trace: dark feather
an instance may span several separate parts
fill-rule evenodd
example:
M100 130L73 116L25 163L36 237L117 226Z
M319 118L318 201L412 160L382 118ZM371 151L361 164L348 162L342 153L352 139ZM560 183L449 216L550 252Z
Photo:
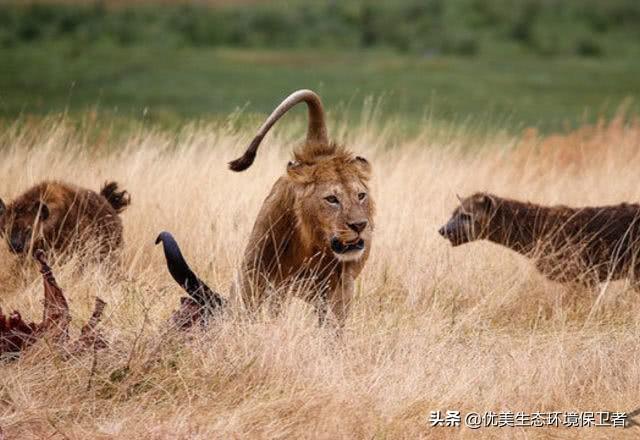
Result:
M224 301L220 295L211 289L193 273L183 256L179 246L173 236L168 232L161 232L156 240L156 244L162 243L169 272L177 283L202 307L213 310L222 306Z

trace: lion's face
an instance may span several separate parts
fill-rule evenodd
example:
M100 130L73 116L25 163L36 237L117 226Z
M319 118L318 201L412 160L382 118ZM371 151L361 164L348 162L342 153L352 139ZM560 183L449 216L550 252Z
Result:
M311 164L291 163L288 168L288 176L294 183L296 202L295 209L304 241L312 247L325 249L333 254L340 261L355 261L361 258L370 245L373 227L374 204L369 193L368 183L370 176L370 164L363 158L343 154L321 159Z
M447 223L438 230L439 234L449 241L454 247L468 242L487 238L489 230L489 223L495 211L496 203L492 196L484 193L478 193L460 200L460 205L454 211L451 217Z
M11 204L7 207L0 198L0 236L4 237L8 245L11 252L18 254L27 252L32 246L37 247L39 244L34 242L33 234L34 228L38 230L49 217L49 210L46 204L40 202L25 204Z

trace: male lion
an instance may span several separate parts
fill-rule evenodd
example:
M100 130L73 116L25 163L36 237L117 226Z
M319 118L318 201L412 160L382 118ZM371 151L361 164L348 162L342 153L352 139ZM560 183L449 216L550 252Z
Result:
M306 142L293 152L294 160L288 163L285 174L277 180L264 202L256 220L245 251L237 287L247 307L255 311L272 292L282 296L287 288L293 287L306 299L314 303L322 321L329 306L341 326L348 312L354 289L354 281L363 269L370 252L373 227L374 203L369 194L371 167L367 160L328 140L323 109L319 96L309 90L299 90L287 97L266 120L242 157L230 163L230 168L235 171L242 171L250 167L254 160L260 143L270 129L287 111L300 102L304 102L308 105L309 121ZM168 265L172 264L167 254Z
M25 256L31 250L39 249L60 252L77 249L89 243L96 245L99 258L104 258L112 251L122 246L122 222L119 215L130 203L130 197L126 191L118 191L118 185L114 182L105 183L99 194L93 191L58 181L45 181L34 186L7 205L0 199L0 236L4 236L12 253Z
M640 204L623 204L607 206L574 208L561 205L550 207L503 198L487 193L477 193L462 200L447 223L438 232L455 246L479 239L485 239L504 246L534 259L536 268L548 278L558 282L580 284L591 287L600 282L630 277L635 286L639 287L640 265Z

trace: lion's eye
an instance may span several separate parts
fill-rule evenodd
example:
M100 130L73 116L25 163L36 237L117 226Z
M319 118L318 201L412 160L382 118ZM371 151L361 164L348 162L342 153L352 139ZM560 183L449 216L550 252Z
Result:
M360 201L364 200L367 194L364 192L360 192L358 195L358 198Z
M332 204L337 205L340 203L337 197L333 195L331 195L324 198L328 203Z

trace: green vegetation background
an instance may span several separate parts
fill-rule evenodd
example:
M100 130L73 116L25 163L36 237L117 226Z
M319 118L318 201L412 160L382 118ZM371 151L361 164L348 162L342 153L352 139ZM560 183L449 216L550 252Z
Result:
M391 2L354 0L278 1L209 6L188 4L113 6L107 1L61 5L0 2L0 118L11 120L21 115L63 112L81 116L88 108L116 118L151 121L172 125L190 118L219 118L244 107L247 113L266 113L288 92L303 87L317 89L331 108L341 104L347 115L357 116L366 97L381 98L380 112L415 127L427 120L488 125L512 129L533 125L549 132L612 114L627 99L632 113L637 112L640 89L640 0L404 0Z

